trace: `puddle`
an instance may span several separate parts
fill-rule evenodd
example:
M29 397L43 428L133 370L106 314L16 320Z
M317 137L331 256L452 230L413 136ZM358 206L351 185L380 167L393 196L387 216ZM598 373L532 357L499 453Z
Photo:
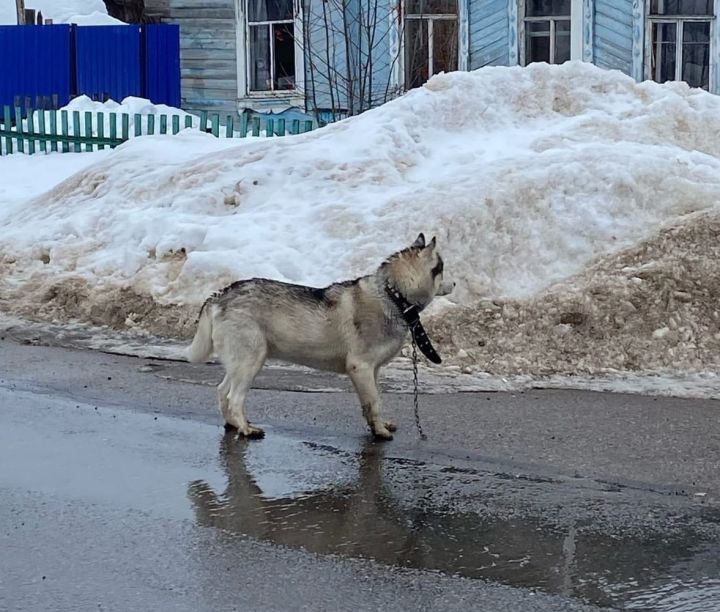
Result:
M458 511L453 499L471 489L479 496L487 486L487 495L513 495L512 487L529 486L525 483L481 482L482 477L459 471L455 473L411 460L384 458L383 446L366 442L357 453L273 436L273 445L247 443L227 435L220 441L219 462L226 483L214 487L202 480L191 482L187 491L198 523L276 544L320 553L369 558L385 564L432 570L568 596L596 605L627 608L689 611L710 609L720 598L720 550L690 529L660 533L655 529L633 537L599 535L587 525L572 524L561 528L522 518L501 519L470 510Z

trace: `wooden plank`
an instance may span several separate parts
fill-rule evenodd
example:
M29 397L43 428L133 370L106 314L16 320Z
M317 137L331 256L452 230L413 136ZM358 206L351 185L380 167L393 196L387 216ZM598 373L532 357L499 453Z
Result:
M167 119L167 115L161 115L160 118L160 134L164 134L163 135L167 134L168 123Z
M173 115L172 118L172 134L174 135L179 133L180 129L180 116L178 115Z
M199 127L200 131L205 132L207 132L207 120L208 114L205 110L200 113L200 123Z
M260 135L260 118L256 116L256 117L253 118L252 123L252 136L257 137Z
M313 130L313 121L309 120L307 120L303 123L305 127L304 132L308 132Z
M57 135L58 131L57 116L57 111L54 109L49 111L50 125L50 135ZM54 152L58 151L57 141L51 140L50 145L50 150Z
M109 122L110 138L115 139L117 138L117 113L111 113L109 117Z
M277 135L280 136L285 136L285 119L280 118L282 119L278 119L277 126Z
M242 113L240 120L240 137L243 138L247 137L248 129L248 117L247 113Z
M296 119L293 119L291 125L291 134L295 135L300 133L300 120Z
M11 115L11 110L10 106L3 106L3 121L4 129L8 132L10 132L12 124ZM12 137L8 135L5 140L6 146L6 154L12 154L14 149L12 139Z
M142 134L142 115L138 114L134 114L134 133L135 137L141 136Z
M67 136L69 133L69 112L65 110L61 110L61 134ZM62 141L62 153L70 152L69 143L66 141Z
M73 135L77 137L81 135L81 131L80 124L81 126L80 117L80 111L73 111L72 115L73 129ZM75 141L74 148L74 152L81 152L82 148L79 140Z
M84 129L84 136L91 138L93 135L93 114L88 111L84 113ZM85 152L93 152L93 145L89 142L85 142Z
M104 139L105 135L104 124L104 112L98 112L96 117L97 123L97 135L98 139ZM105 148L103 143L98 143L98 150ZM109 116L114 116L114 113ZM90 150L92 151L92 145Z
M45 111L40 109L38 116L38 132L43 135L46 134L46 128ZM47 142L44 138L39 141L39 146L42 153L47 153Z
M155 133L155 116L154 114L151 114L147 115L147 134L150 135L154 135Z
M33 111L29 110L27 113L27 132L31 134L35 134ZM31 155L35 153L35 142L31 138L28 142L28 154Z
M22 121L22 110L20 106L15 106L15 112L16 140L17 151L23 154L24 150L24 145Z
M274 121L271 117L266 119L265 131L265 135L266 137L270 137L274 136Z
M123 113L121 117L121 138L125 141L129 139L129 113Z
M193 123L191 115L186 115L185 118L185 128L192 128Z
M225 137L228 138L232 138L234 134L233 127L233 116L231 115L227 115L226 120L226 124Z
M211 132L215 137L219 137L220 118L218 113L212 115L211 120Z

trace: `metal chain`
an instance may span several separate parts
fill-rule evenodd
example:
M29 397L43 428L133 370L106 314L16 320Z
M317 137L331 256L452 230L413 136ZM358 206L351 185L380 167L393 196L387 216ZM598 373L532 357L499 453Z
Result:
M427 437L424 432L420 420L419 412L418 369L417 347L414 336L411 333L412 341L413 378L414 390L414 394L413 398L415 423L421 440L426 441Z

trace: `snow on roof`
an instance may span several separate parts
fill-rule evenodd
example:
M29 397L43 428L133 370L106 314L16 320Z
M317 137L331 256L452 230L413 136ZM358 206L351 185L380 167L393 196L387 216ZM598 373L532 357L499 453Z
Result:
M123 25L121 21L109 16L103 0L26 0L24 7L42 12L44 18L51 19L56 23L73 23L79 25ZM0 0L0 24L6 24L11 25L16 24L16 9L14 0Z
M95 287L126 287L157 304L186 304L189 313L212 291L236 279L257 276L317 285L368 273L391 252L408 244L420 231L437 236L447 272L459 285L451 300L470 305L483 298L532 299L553 284L580 273L598 257L621 252L690 213L716 208L720 193L720 98L682 84L637 83L623 74L578 62L557 66L493 68L435 76L425 86L366 114L301 136L231 143L192 133L131 141L36 199L0 213L0 253L16 261L10 274L44 288L67 280L86 282L89 304Z

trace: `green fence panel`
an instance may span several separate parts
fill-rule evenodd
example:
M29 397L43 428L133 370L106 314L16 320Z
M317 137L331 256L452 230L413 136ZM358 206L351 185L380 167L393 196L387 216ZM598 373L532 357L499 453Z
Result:
M34 119L32 111L27 111L27 117L26 122L27 130L26 130L28 134L32 134L35 132L34 127ZM35 153L35 142L33 138L28 138L28 153L31 155Z
M81 135L80 120L80 111L73 111L72 117L73 119L73 136L78 137ZM78 139L74 141L74 152L81 152L81 141Z
M15 109L16 141L17 151L23 154L24 150L24 143L22 121L22 110L20 106L16 106Z
M104 142L105 138L104 127L104 112L98 112L97 117L97 132L98 146L98 150L104 149ZM91 143L90 148L91 152L93 148ZM93 136L92 131L89 137ZM92 128L92 122L91 125Z
M116 140L118 139L117 130L117 113L111 113L109 117L109 135L111 139ZM115 144L110 146L116 146Z
M121 117L121 139L124 141L129 139L129 114L123 113Z
M49 115L50 123L50 134L55 137L58 133L57 114L57 110L51 110ZM56 140L52 139L50 143L50 150L54 152L58 151L58 144Z
M6 150L6 154L12 154L14 149L12 138L10 134L11 129L12 125L11 114L11 108L8 106L4 106L3 111L3 128L7 134L5 138Z
M69 112L65 110L61 110L61 132L63 136L68 136L69 132ZM62 142L62 153L70 152L69 141L66 140Z

